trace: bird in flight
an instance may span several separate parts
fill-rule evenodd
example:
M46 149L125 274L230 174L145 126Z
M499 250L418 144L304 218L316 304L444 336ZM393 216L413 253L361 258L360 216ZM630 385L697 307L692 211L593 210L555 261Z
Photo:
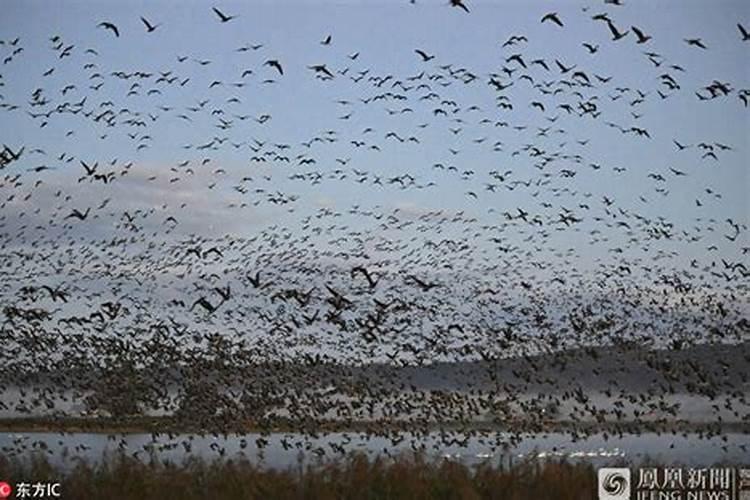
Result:
M114 33L116 37L120 37L119 32L117 26L110 22L100 22L97 27L102 27L106 29L110 30Z
M212 9L216 14L219 18L222 23L225 23L230 21L236 17L236 15L227 15L223 13L218 9L214 6Z
M631 26L631 28L635 34L638 39L636 43L641 44L648 42L652 37L649 35L644 34L640 29L634 26Z
M462 8L465 12L469 13L469 9L467 7L463 2L463 0L450 0L450 5L454 7Z
M553 13L548 13L543 16L541 20L541 24L547 21L550 21L556 24L561 27L563 27L564 26L557 13L555 12L551 12Z
M742 36L742 40L745 41L750 41L750 32L749 32L739 23L738 22L737 26Z
M708 49L700 38L695 38L693 39L684 39L685 42L689 45L698 47L704 49Z
M599 48L599 45L594 45L587 43L583 43L582 45L588 50L590 54L593 54L597 52Z
M100 387L99 374L137 395L145 388L149 402L159 405L152 383L164 386L164 410L196 413L186 425L219 432L234 422L225 418L270 420L276 402L289 401L295 413L294 421L281 418L303 441L327 413L343 424L372 402L370 413L393 415L395 422L376 423L388 434L422 427L422 407L436 418L428 424L441 431L444 424L473 433L471 418L483 419L501 384L507 401L515 398L534 426L539 418L534 388L558 392L563 400L574 396L585 407L576 409L607 417L614 407L613 419L631 411L611 405L616 397L598 409L582 402L589 383L581 378L577 395L557 385L555 370L600 348L606 360L617 360L620 352L610 352L619 335L647 342L651 332L628 332L653 318L653 333L664 331L665 348L672 329L698 336L730 335L739 338L748 325L732 294L742 292L750 265L733 261L750 252L740 192L724 213L719 191L721 176L695 164L710 159L727 167L742 161L742 144L721 144L730 138L702 138L692 126L665 119L659 131L648 117L665 98L681 92L707 101L730 95L732 102L713 101L724 116L738 116L750 107L750 87L722 71L721 78L701 88L694 78L705 58L693 58L684 82L671 58L641 49L663 41L649 32L649 17L615 19L616 7L628 0L600 0L613 18L603 14L575 17L573 11L532 13L529 22L549 35L552 47L514 35L504 41L497 73L490 73L487 83L485 63L455 60L428 41L399 40L408 67L399 70L378 59L379 37L371 45L339 50L332 46L332 27L313 32L303 43L310 52L293 61L266 40L270 51L232 38L223 55L213 50L202 61L188 45L204 46L206 35L181 42L178 53L161 53L164 44L150 44L159 59L181 63L180 70L155 64L140 70L116 62L99 67L87 56L78 79L56 81L62 70L55 62L71 55L74 46L52 36L53 51L32 70L42 78L23 109L2 98L0 90L0 115L19 108L50 135L47 142L40 132L32 145L0 146L0 241L3 243L3 275L0 285L5 322L23 322L43 335L58 333L53 321L69 325L59 333L80 344L72 348L71 374L86 368L88 359L103 359L101 369L78 384L63 372L61 391ZM636 147L636 140L662 141L669 153L652 172L600 163L611 139ZM316 108L315 121L304 106L291 115L275 111L276 99L244 103L252 95L228 89L286 80L258 96L287 97L290 90ZM709 31L684 31L681 52L692 51L685 37L698 35L712 40L712 52L728 41L730 52L749 45L741 16L726 17L725 40ZM247 15L223 1L213 2L240 14L229 16L207 4L200 11L209 32L243 29ZM261 371L280 387L238 388L242 394L222 385L243 378L254 359L270 358ZM157 41L181 20L143 9L153 18L139 17L150 41ZM578 249L568 247L564 230L588 235L593 269L577 271ZM152 375L166 379L143 379L144 370L119 370L119 362L149 364L151 354L167 359L164 369ZM261 203L284 206L285 220L262 223L256 229L251 214ZM424 210L397 208L418 189L441 188ZM174 128L165 144L163 173L138 151L152 147L162 149L159 135L164 127ZM488 171L482 160L475 168L474 154L498 153L498 165L518 156L518 169ZM102 130L94 130L99 142L80 150L76 121L85 117ZM319 203L317 186L352 191L352 203ZM110 14L93 14L87 27L120 33L111 22L96 26L96 19L126 22L138 33L135 10L127 21ZM693 242L695 253L690 273L682 272L683 258L664 250ZM428 388L398 389L425 380L458 385L440 398ZM328 380L343 375L364 380L372 372L378 379L371 386L334 383L331 391ZM646 55L662 76L630 79L631 71L650 64L639 55ZM117 200L118 193L148 181L154 187L130 200ZM192 106L180 98L170 102L165 83L187 88ZM247 167L221 168L225 154L249 156ZM52 362L45 354L48 347L40 336L40 353L19 351L17 358ZM413 148L414 165L388 166L406 147ZM93 31L103 57L113 47L108 34ZM443 7L467 7L471 0L440 0L445 15L463 17ZM319 386L304 379L307 363L317 365ZM0 36L0 48L6 57L20 41ZM722 385L735 379L720 378L711 365L699 371ZM98 333L115 337L122 330L128 344L102 342ZM489 66L498 55L499 42L488 39ZM594 127L615 127L617 138L598 134ZM58 133L70 127L70 148L58 140ZM194 136L191 130L215 127L223 132ZM611 291L628 290L622 301L609 301ZM0 116L0 128L13 127L15 118ZM299 182L299 196L278 191ZM635 410L668 400L632 402ZM660 209L681 202L686 214ZM456 38L478 26L456 26ZM440 359L440 371L418 366ZM172 119L184 120L185 142ZM659 381L644 388L659 398ZM2 330L15 345L16 328ZM539 332L539 342L525 342L528 333ZM715 276L722 287L711 302ZM569 141L552 139L553 133L573 136ZM251 331L247 343L234 334ZM284 57L289 76L274 57ZM335 58L315 61L322 51ZM637 358L648 352L633 344ZM716 250L715 259L697 249ZM572 439L582 430L570 424ZM693 275L700 294L690 290ZM23 343L26 326L16 332ZM668 382L672 363L664 364ZM10 243L23 251L7 251ZM658 275L658 291L650 289Z
M269 66L274 68L278 70L278 72L282 75L284 74L283 69L279 61L275 60L267 60L264 64L265 66Z
M415 49L415 53L416 53L422 58L424 62L428 62L429 61L435 57L434 55L430 55L420 49Z
M374 279L365 267L361 266L356 266L349 272L352 278L359 273L363 275L367 281L370 288L375 288L376 284L377 286L378 279Z
M91 207L87 208L85 212L81 212L77 209L74 208L71 212L66 218L66 219L71 218L76 218L82 221L84 221L88 216L90 212L90 208Z
M148 33L150 33L156 30L160 25L160 24L153 25L145 18L141 16L140 18L146 28Z
M617 41L625 37L630 32L628 31L620 32L612 22L607 22L608 26L613 36L612 40Z
M316 72L317 73L321 73L325 75L330 78L334 78L334 76L327 68L325 64L319 64L321 65L316 65L308 66L308 68Z

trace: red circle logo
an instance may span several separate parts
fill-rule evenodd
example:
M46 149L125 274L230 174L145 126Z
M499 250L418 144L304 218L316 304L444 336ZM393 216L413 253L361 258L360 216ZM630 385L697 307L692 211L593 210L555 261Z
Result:
M5 482L0 482L0 498L9 498L12 492L12 488L11 485Z

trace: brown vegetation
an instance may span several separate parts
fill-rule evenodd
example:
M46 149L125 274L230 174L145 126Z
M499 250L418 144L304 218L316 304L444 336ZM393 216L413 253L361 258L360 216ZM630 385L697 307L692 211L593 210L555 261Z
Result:
M195 499L230 500L253 499L474 499L558 500L595 498L596 479L595 470L591 464L560 461L540 462L536 461L522 462L511 467L492 465L468 466L447 460L431 461L421 455L405 454L392 459L377 458L371 459L362 454L354 453L339 461L316 465L279 470L263 468L244 459L207 462L201 459L191 458L180 464L157 462L145 463L124 455L111 456L95 464L82 462L67 471L54 467L45 457L38 456L28 460L0 458L0 477L14 481L61 481L64 498L87 499L91 498L155 500L176 499L186 500Z

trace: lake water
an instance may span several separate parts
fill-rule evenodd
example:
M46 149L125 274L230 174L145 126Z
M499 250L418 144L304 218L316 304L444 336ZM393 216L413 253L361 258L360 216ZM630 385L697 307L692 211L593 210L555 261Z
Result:
M127 434L115 435L80 433L31 433L0 433L0 452L5 456L28 457L32 450L46 454L51 462L67 467L77 463L76 457L96 461L119 450L146 461L153 457L178 463L191 456L207 459L244 457L264 467L283 468L326 461L341 456L343 452L361 451L371 456L395 454L413 449L421 449L433 458L449 458L473 465L486 461L508 464L529 457L586 460L598 465L620 462L639 463L650 458L665 465L708 466L718 463L737 465L750 465L750 434L731 433L718 437L705 438L695 434L664 434L648 433L614 437L595 434L578 440L565 433L530 434L515 436L505 433L492 433L461 438L463 442L452 442L459 434L448 434L446 445L439 432L416 436L408 433L398 433L391 438L375 437L355 432L325 434L315 437L294 433L265 435L255 434L222 436ZM261 449L259 439L267 441Z

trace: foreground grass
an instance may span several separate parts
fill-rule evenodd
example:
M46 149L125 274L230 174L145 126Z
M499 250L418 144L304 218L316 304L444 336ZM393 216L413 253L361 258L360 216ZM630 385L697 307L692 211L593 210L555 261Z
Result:
M27 460L0 458L0 478L10 482L61 481L64 499L182 499L220 500L263 499L487 499L539 500L592 499L596 497L595 469L589 464L563 462L522 462L510 468L486 465L469 467L448 460L430 461L421 455L404 454L392 459L368 459L364 454L354 453L341 460L325 464L280 470L262 468L244 459L207 461L191 458L180 464L156 462L145 463L125 455L111 456L95 464L82 462L66 472L58 469L40 455Z

